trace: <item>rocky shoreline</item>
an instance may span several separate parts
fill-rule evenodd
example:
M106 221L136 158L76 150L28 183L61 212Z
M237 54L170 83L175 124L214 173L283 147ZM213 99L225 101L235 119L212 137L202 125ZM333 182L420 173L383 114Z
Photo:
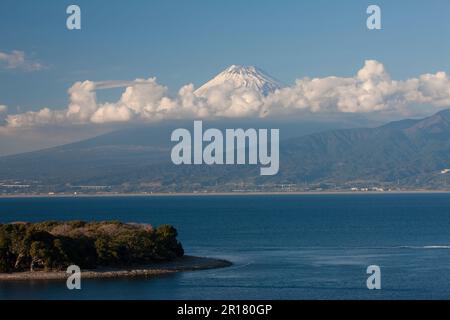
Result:
M184 256L173 261L157 263L151 265L139 266L129 266L121 268L98 268L100 269L82 271L81 277L85 279L94 278L98 279L117 278L146 277L156 276L178 272L194 271L228 267L233 264L227 260L190 256ZM66 280L70 275L63 271L38 271L34 272L0 273L0 281L23 281L46 280Z

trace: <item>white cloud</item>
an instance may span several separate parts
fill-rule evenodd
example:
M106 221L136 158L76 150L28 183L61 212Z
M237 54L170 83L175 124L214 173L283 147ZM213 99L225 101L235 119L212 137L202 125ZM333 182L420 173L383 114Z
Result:
M419 77L401 81L392 80L382 64L373 60L368 60L362 69L353 77L347 78L337 77L317 78L313 79L305 78L297 81L295 85L281 90L269 96L266 102L266 107L271 112L277 111L278 108L291 110L306 109L316 113L325 111L332 112L362 113L385 112L411 115L418 110L413 106L428 104L426 112L433 112L435 108L440 107L450 106L450 82L448 76L445 72L439 72L435 74L426 74Z
M30 127L51 124L65 124L108 123L138 121L147 122L175 119L198 118L206 119L217 118L266 117L284 115L294 116L304 113L357 113L372 114L421 115L433 112L440 108L450 106L450 79L446 73L426 74L402 81L393 80L380 62L368 60L360 70L352 77L303 78L296 81L294 85L280 89L266 96L252 88L235 88L232 83L226 82L209 90L202 96L196 95L192 84L184 86L173 96L169 95L168 88L157 83L156 78L140 79L132 81L77 82L68 90L70 103L66 109L58 110L43 109L39 111L13 115L6 117L7 127ZM125 87L119 101L99 104L96 97L96 90Z
M8 108L6 105L1 105L0 103L0 114L3 113L7 112Z
M15 50L9 53L4 52L0 52L0 68L11 69L20 69L26 71L37 71L43 69L44 66L39 62L29 59L23 51Z

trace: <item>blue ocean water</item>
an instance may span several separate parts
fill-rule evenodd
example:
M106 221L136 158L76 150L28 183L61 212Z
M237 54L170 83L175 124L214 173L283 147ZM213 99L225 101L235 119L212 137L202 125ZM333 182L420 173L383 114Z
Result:
M182 273L147 279L84 280L80 291L68 291L64 282L54 281L25 283L21 282L0 283L0 299L265 299L450 299L450 249L445 247L450 244L450 194L355 194L349 195L166 196L154 197L39 198L0 199L0 222L55 220L120 220L126 222L144 222L156 225L168 223L176 227L187 254L228 259L235 264L230 268ZM368 290L366 268L370 265L378 265L381 269L382 290Z

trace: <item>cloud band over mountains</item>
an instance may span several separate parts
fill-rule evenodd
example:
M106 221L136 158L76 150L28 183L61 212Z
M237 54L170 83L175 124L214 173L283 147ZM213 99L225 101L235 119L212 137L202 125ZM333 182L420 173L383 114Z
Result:
M395 114L408 116L431 113L441 108L450 106L450 78L444 71L433 74L427 74L401 81L391 79L383 64L374 60L367 60L362 68L352 77L301 78L296 81L294 85L282 88L268 94L263 93L251 87L236 87L232 82L225 82L220 85L212 87L200 95L195 93L194 85L190 84L184 86L174 95L170 95L168 88L157 83L156 78L140 79L133 81L76 82L69 90L69 105L63 109L44 109L18 114L10 114L5 117L5 127L15 128L72 124L98 124L122 122L149 122L187 118L200 119L287 116L300 115L306 113L353 113L376 114ZM124 91L118 101L103 103L97 101L96 93L98 90L123 87Z

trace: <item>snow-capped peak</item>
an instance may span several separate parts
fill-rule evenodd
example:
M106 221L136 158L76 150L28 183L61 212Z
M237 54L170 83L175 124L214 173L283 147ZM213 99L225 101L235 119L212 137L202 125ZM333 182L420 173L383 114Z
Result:
M242 88L247 88L255 90L266 96L277 89L281 88L280 83L272 77L256 67L252 66L246 66L232 65L195 91L195 95L201 96L205 95L210 89L218 87L227 83L231 84L235 89Z

